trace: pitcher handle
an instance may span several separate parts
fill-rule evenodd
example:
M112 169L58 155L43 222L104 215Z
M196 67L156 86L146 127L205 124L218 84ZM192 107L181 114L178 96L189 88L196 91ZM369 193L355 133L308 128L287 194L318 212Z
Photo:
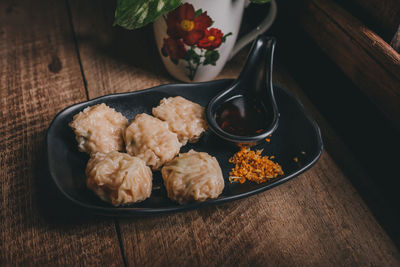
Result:
M240 38L240 39L236 41L235 45L232 50L230 56L229 54L228 60L229 60L236 55L238 51L239 51L245 46L255 39L259 35L265 32L273 23L276 17L277 13L277 6L275 0L271 0L271 2L268 14L260 24L254 29Z

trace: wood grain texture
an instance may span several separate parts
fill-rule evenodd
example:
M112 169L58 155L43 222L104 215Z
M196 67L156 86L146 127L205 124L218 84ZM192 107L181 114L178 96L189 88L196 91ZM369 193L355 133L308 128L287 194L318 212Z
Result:
M304 0L303 10L300 14L301 25L308 32L321 48L346 74L359 88L361 88L380 109L392 122L399 129L400 108L398 104L400 101L400 55L387 43L344 10L330 0Z
M358 8L357 11L360 12L360 9L367 14L369 20L374 22L381 29L383 34L387 34L393 36L397 29L400 24L400 2L397 0L352 0L347 2L352 2L356 4Z
M400 55L377 34L339 6L328 0L313 0L314 5L318 8L320 12L324 12L326 16L328 16L330 20L337 24L347 35L351 36L361 49L364 49L369 55L371 57L385 69L399 79L400 79ZM317 13L319 11L313 10Z
M51 194L53 189L48 186L49 182L43 163L45 132L55 114L68 105L85 100L86 96L69 22L65 1L0 1L0 190L1 202L0 216L1 220L0 237L0 265L5 266L30 265L100 265L105 262L109 265L122 265L122 259L114 222L109 220L96 221L81 214L78 218L58 218L54 212L65 213L68 206L58 206L55 196Z
M344 174L338 167L327 152L324 152L322 158L311 170L289 182L274 189L249 198L218 206L207 207L196 210L157 217L148 217L118 220L126 261L129 266L158 266L173 265L194 266L201 265L220 266L243 265L247 266L272 265L387 265L400 265L399 253L390 239L378 224ZM166 82L173 81L163 68L152 40L151 26L139 31L127 32L120 29L111 28L112 14L106 1L96 5L88 1L71 1L72 16L90 97L111 93L143 89ZM132 61L126 61L123 57L110 56L100 53L95 44L86 41L84 37L89 32L96 38L118 42L129 41L129 49L111 52L124 55ZM246 51L242 51L225 68L218 78L236 77L246 56ZM277 69L275 81L300 92L281 70ZM147 60L151 60L153 69L146 68Z

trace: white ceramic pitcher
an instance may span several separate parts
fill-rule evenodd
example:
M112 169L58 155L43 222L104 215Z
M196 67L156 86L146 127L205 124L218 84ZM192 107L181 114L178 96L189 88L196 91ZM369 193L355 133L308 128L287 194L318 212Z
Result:
M237 40L244 9L248 4L247 0L190 0L184 2L176 9L154 22L154 31L156 43L165 67L172 76L181 81L190 82L198 82L212 80L219 74L227 61L246 45L253 40L261 33L265 32L272 24L276 17L277 9L275 0L272 0L268 13L261 23L253 30Z

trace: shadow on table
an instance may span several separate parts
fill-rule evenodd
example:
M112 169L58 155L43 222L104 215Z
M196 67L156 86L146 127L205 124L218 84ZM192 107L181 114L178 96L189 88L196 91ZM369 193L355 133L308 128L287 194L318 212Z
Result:
M134 73L139 71L154 76L171 79L164 67L161 61L155 41L151 24L139 29L131 30L127 30L118 26L113 26L115 5L113 1L85 1L81 2L75 2L70 6L71 14L71 20L74 38L69 35L64 36L65 41L74 42L80 55L80 60L84 68L95 72L107 70L107 67L114 70L123 72L128 71ZM91 68L84 63L96 64L95 69Z
M143 28L133 31L129 31L119 28L110 29L110 33L106 38L102 38L92 33L76 33L76 38L81 47L90 46L89 52L90 51L101 57L107 57L110 62L116 62L119 64L124 64L130 67L136 68L146 72L160 76L168 77L168 74L163 66L156 46L154 37L151 28L151 24ZM81 48L80 53L84 52L86 48Z
M46 153L43 153L36 165L35 173L37 178L35 181L37 206L40 216L50 223L57 224L82 223L92 221L99 216L89 213L64 197L56 186L51 178L49 171L48 170Z

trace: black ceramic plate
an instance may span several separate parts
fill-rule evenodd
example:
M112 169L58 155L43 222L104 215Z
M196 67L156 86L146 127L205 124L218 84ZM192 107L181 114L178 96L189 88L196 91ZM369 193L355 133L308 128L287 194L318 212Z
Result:
M68 125L73 116L88 106L104 103L120 112L130 120L134 118L136 114L145 112L150 114L153 107L157 106L162 98L178 95L205 106L213 96L231 84L233 80L220 80L210 82L194 84L175 84L165 85L141 91L104 96L68 107L57 115L50 126L47 133L47 153L49 172L58 189L71 201L98 214L128 216L142 214L155 214L190 209L209 204L216 204L249 196L264 191L291 179L311 167L319 158L323 148L319 127L306 113L300 102L288 91L275 86L275 93L280 113L280 121L277 129L272 136L270 143L263 143L252 149L264 149L263 154L274 155L276 160L283 168L285 175L262 184L247 182L243 184L230 184L227 177L232 166L227 160L238 150L235 146L226 143L208 130L197 143L184 146L180 152L186 152L191 149L206 152L216 157L222 169L225 180L225 188L219 198L200 203L181 205L170 201L167 197L160 173L156 171L154 175L152 196L143 202L126 206L116 207L102 201L85 187L85 167L89 157L85 154L78 151L73 132ZM293 161L296 156L299 162Z

